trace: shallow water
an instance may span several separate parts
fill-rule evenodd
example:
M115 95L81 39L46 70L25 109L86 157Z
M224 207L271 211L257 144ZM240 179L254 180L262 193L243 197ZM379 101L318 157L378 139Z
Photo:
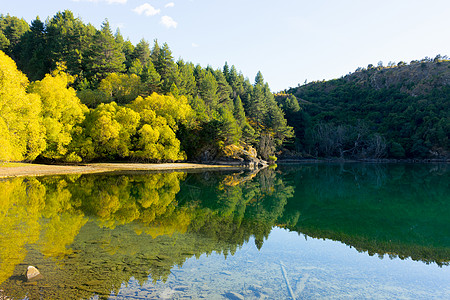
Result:
M275 170L238 174L214 172L198 173L127 173L20 178L0 180L0 300L2 294L15 299L217 299L256 299L349 298L446 299L450 294L450 165L387 165L365 164L323 165L281 165ZM36 266L44 277L40 280L27 282L23 274L28 265Z

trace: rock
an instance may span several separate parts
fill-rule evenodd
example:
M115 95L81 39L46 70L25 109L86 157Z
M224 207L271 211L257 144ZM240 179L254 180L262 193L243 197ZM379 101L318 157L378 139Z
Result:
M222 271L218 274L221 274L230 276L233 274L231 272L227 271Z
M238 293L233 292L229 292L225 294L225 297L232 300L243 300L244 298L244 296Z
M262 286L256 285L250 285L249 288L249 290L251 290L255 292L261 292L263 288Z
M26 273L27 280L29 281L34 280L38 280L43 278L42 274L39 271L36 267L32 266L28 266Z
M190 288L188 286L184 286L180 285L181 286L175 286L174 289L176 291L186 291Z
M234 162L251 170L267 167L269 163L259 158L256 149L250 146L240 146L232 144L234 145L229 145L224 148L223 153L221 160L224 160L228 162Z
M83 285L90 286L100 286L103 282L102 280L94 279L88 281L84 283L83 284Z

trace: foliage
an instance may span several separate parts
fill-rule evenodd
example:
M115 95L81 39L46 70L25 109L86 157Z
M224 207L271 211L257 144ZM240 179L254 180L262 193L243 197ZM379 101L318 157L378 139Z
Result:
M41 124L42 120L41 113L41 103L38 95L34 94L28 94L26 90L28 83L26 76L17 69L14 61L0 50L0 139L1 143L0 152L0 161L13 161L32 160L36 158L46 146L44 138L45 131Z
M176 160L185 159L185 155L180 149L180 143L175 134L179 124L185 124L191 113L191 109L184 96L179 97L178 99L171 95L166 96L154 94L145 98L139 97L129 105L131 108L138 112L141 118L141 126L138 132L139 136L136 151L134 154L135 157L146 160Z
M29 30L29 26L25 20L16 17L8 15L10 14L5 15L1 14L0 17L0 51L4 51L7 55L11 55L14 49L19 43L22 36Z
M377 158L382 147L377 150L376 145L385 144L384 155L393 158L436 158L449 156L450 147L450 106L449 95L450 87L448 86L450 61L440 58L432 60L425 59L418 63L392 65L385 67L362 69L339 79L321 82L314 82L288 90L286 94L277 95L278 104L285 110L288 121L296 130L298 148L313 155L342 157L342 151L324 150L327 142L331 142L331 138L322 139L325 143L317 142L318 128L326 126L338 135L340 130L349 144L344 152L354 147L354 143L359 141L357 137L352 137L354 130L364 123L366 139L372 150L366 153L366 157ZM292 93L299 101L302 106L301 112L295 113L288 106L287 99L292 99ZM343 141L335 139L332 146L339 148Z
M85 128L79 128L73 124L68 124L66 129L59 129L61 122L57 117L48 118L49 111L45 112L45 127L49 132L49 149L40 157L48 159L79 160L77 156L87 159L140 157L145 159L172 160L185 157L181 149L194 160L205 156L213 160L224 146L234 144L248 144L259 147L261 136L271 135L270 155L281 149L284 142L292 138L293 132L259 71L254 86L233 66L229 67L227 62L222 70L199 66L179 59L176 63L167 42L161 45L155 40L152 49L147 41L141 40L135 47L129 40L125 41L119 30L113 35L109 22L105 20L100 29L85 23L68 10L57 13L43 22L37 17L30 26L18 18L2 15L0 19L0 44L16 61L18 66L32 81L40 81L33 86L41 85L50 80L48 76L61 65L66 65L65 73L73 78L67 85L74 88L81 102L93 110L101 105L114 102L119 106L128 106L143 115L135 133L130 138L131 144L119 151L115 146L105 147L113 152L108 155L102 150L98 155L93 152L99 145L87 122L82 123ZM159 132L160 145L146 145L144 141L152 141L157 137L155 132ZM137 99L146 99L149 108L139 107ZM146 109L153 111L156 115L146 122ZM169 157L159 151L168 151L172 153ZM0 130L5 131L5 125L0 123ZM116 127L111 116L110 126ZM91 117L97 113L88 112ZM60 140L55 142L59 133Z
M110 73L106 78L101 81L99 86L98 91L102 93L106 96L104 100L105 102L109 102L113 101L119 104L124 104L129 103L135 99L140 95L141 85L141 81L140 77L135 74L128 75L126 74Z
M84 129L82 134L79 135L73 146L82 158L86 160L91 160L100 158L113 159L129 157L132 146L132 136L136 134L140 118L138 113L129 108L119 106L114 102L106 104L101 104L96 108L90 111L87 115L85 120L82 125Z
M60 160L69 157L68 146L71 142L73 133L82 131L80 125L84 118L84 113L87 112L87 108L80 101L77 97L74 89L67 86L73 81L72 77L64 72L64 68L54 70L52 75L47 74L43 80L32 83L29 88L29 91L40 96L42 104L42 123L45 130L47 147L40 155L45 158ZM82 160L78 158L73 153L70 160Z

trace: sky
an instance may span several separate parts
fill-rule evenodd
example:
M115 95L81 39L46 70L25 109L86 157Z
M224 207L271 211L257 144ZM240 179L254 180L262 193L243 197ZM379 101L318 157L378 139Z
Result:
M38 15L42 21L66 9L70 10L85 23L90 23L99 28L106 18L115 32L118 27L123 35L136 45L143 38L152 45L156 38L160 44L167 42L176 60L180 58L207 67L222 68L225 62L234 66L253 82L257 72L261 71L273 92L279 91L313 81L338 78L369 64L377 65L381 60L385 66L390 62L419 60L428 56L433 58L438 54L450 56L450 1L444 0L290 0L269 1L265 0L229 0L225 1L203 0L59 0L55 1L19 0L0 0L0 13L24 18L29 24Z

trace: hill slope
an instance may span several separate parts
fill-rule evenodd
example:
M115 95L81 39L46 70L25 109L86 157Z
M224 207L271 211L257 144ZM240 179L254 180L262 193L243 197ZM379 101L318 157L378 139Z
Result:
M295 150L317 156L328 156L364 158L390 157L395 158L429 158L448 157L450 150L450 61L438 58L413 61L409 65L400 62L397 66L360 69L342 78L328 81L316 82L290 89L278 95L277 100L282 105L290 94L294 95L303 109L295 113L284 108L289 124L295 128L297 137Z

